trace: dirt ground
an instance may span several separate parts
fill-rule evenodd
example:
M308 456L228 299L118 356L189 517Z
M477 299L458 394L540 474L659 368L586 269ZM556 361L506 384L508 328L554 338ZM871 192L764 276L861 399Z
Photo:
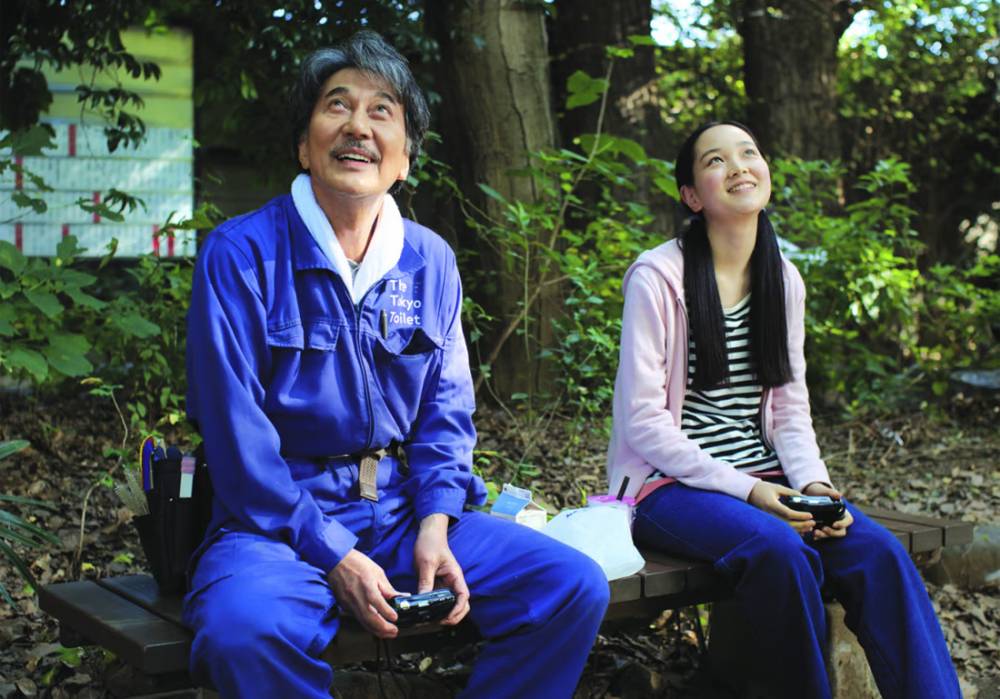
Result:
M0 394L0 440L28 439L32 447L0 463L0 492L42 499L54 505L52 512L4 503L3 508L38 523L61 540L59 548L23 553L40 585L75 579L83 497L90 491L79 572L82 577L95 578L143 571L145 563L127 510L102 480L116 457L110 451L122 446L122 425L110 401L80 393L47 398ZM947 412L907 414L880 420L817 419L817 433L835 482L853 501L984 524L998 523L1000 508L1000 404L953 402ZM477 416L480 439L477 464L487 478L499 483L512 479L529 486L552 509L579 505L587 493L602 492L605 440L602 425L584 424L546 415L532 420L490 409ZM636 622L598 638L577 697L728 697L699 656L694 628L696 615L706 616L706 608ZM16 608L0 600L0 697L111 697L103 681L115 661L99 649L66 649L59 645L56 624L38 609L35 596L4 562L0 562L0 580L15 598ZM928 585L967 695L977 694L982 699L1000 696L1000 589L996 586L975 590ZM454 685L468 668L463 654L402 658L401 669ZM125 453L134 453L140 437L130 434Z

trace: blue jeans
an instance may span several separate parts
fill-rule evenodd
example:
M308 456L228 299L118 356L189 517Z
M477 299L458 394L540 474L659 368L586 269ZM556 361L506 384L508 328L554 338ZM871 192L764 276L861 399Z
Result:
M461 566L471 593L471 618L487 642L481 650L464 694L470 697L572 697L608 603L609 587L601 568L587 556L527 527L481 513L466 513L448 529L449 546ZM190 658L192 675L199 683L216 688L223 697L328 697L333 671L318 657L339 628L338 605L322 571L306 563L285 543L250 532L226 530L217 533L198 560L184 607L184 622L195 631ZM343 469L322 474L327 483L320 499L331 514L360 538L356 547L382 567L396 590L416 592L413 547L419 525L401 489L402 480L396 469L379 469L379 502L362 501L354 495L356 470Z
M816 541L806 540L781 520L729 495L692 488L676 483L655 490L638 505L634 528L636 544L666 552L709 561L734 584L735 596L754 631L754 647L745 649L770 679L775 696L822 698L831 696L823 655L828 632L821 590L825 581L846 610L846 624L860 640L883 698L961 698L958 681L936 616L921 578L905 549L891 533L848 503L854 521L843 538Z

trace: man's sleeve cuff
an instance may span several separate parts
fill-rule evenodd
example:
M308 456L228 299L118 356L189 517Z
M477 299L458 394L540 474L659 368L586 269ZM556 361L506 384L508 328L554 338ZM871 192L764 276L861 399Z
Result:
M414 507L416 517L418 521L432 514L444 514L456 519L461 516L466 500L466 489L454 488L435 488L418 494Z
M338 522L330 519L318 538L303 541L298 551L302 558L312 565L327 573L339 564L339 563L355 546L359 538Z

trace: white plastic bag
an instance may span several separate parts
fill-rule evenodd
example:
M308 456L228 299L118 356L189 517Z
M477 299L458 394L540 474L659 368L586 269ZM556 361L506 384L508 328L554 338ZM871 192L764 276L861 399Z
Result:
M602 567L609 581L635 574L646 563L632 542L629 512L626 508L607 506L594 506L585 508L563 510L543 528L542 532L590 556Z

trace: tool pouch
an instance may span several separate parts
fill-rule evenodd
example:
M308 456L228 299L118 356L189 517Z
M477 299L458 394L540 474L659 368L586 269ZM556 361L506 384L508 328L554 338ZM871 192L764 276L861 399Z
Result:
M141 545L152 573L162 594L184 593L188 561L203 539L211 517L213 490L201 448L195 452L195 471L189 497L181 497L182 464L183 456L177 448L168 448L166 457L154 461L154 474L153 487L146 494L150 513L133 519L140 538Z

